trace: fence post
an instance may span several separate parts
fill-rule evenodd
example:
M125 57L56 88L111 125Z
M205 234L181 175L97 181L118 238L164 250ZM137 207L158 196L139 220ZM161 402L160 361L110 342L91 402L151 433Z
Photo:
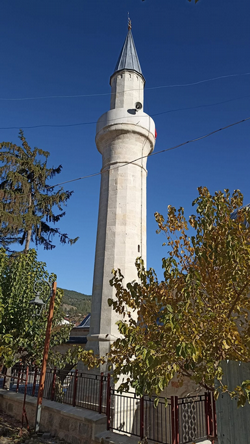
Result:
M76 405L76 400L77 390L78 374L78 369L76 369L75 372L74 382L73 395L73 400L72 404L74 408Z
M22 365L21 378L21 383L23 383L24 379L24 364Z
M142 441L144 437L144 396L141 396L140 399L140 437Z
M208 413L209 425L209 429L210 435L212 438L213 434L213 420L212 413L211 396L211 392L208 392Z
M21 373L21 365L19 362L18 374L17 381L16 392L18 392L19 388L20 377Z
M172 440L172 444L179 444L180 437L179 436L179 413L178 396L171 396L171 422Z
M216 411L216 407L214 395L212 392L213 411L213 416L214 432L214 438L218 437L217 436L217 422Z
M35 370L33 383L32 394L33 398L35 395L36 384L37 372L37 366L35 366Z
M107 379L107 402L106 406L107 424L107 430L110 430L110 413L111 399L111 395L110 378L110 374L108 374Z
M209 395L207 391L205 394L205 411L206 421L207 437L209 437L211 433L210 432L210 426L209 409L209 402L208 397Z
M23 402L22 419L22 426L23 428L24 417L25 417L28 431L29 429L29 425L26 410L25 405L27 392L27 388L29 373L29 368L27 365L26 370L26 377L25 381L24 398Z
M175 419L175 397L173 396L171 396L171 428L172 444L176 444L176 433L175 426L176 428Z
M52 386L51 397L51 401L54 401L55 392L56 378L56 367L54 367L53 377Z
M176 444L179 444L180 439L179 434L179 411L178 396L175 396L175 428L176 440Z
M215 437L215 430L214 417L212 409L213 396L211 392L208 392L208 411L209 425L209 429L210 435L211 437Z
M103 373L102 371L100 378L100 385L99 400L99 414L103 413L102 412L102 408L103 394Z
M2 387L4 390L6 381L7 368L5 368L4 376L3 381L3 387Z

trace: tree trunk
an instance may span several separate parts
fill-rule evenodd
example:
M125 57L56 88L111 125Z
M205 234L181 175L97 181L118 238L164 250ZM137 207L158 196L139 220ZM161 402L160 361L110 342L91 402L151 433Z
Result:
M30 243L32 230L30 230L27 232L27 236L26 239L24 252L28 252Z
M9 390L10 388L11 380L12 368L10 367L11 368L7 368L6 372L6 376L4 389L5 389Z
M25 243L25 247L24 251L25 253L28 252L30 244L31 239L32 229L31 229L27 231L26 241ZM32 205L32 200L31 193L29 195L29 210L30 212L31 203Z

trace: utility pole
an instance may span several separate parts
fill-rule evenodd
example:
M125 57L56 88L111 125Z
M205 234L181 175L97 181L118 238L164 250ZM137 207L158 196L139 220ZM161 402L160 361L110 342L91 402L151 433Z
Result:
M48 356L50 341L54 308L56 292L57 283L55 281L52 285L52 294L50 299L50 303L48 316L46 334L44 348L43 359L42 363L38 394L37 403L36 419L35 428L35 432L39 432L41 415L41 411L45 379Z

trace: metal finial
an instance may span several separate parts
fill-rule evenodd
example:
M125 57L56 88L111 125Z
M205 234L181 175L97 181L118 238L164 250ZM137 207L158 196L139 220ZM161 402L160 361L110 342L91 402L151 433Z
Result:
M132 29L132 25L131 20L129 16L129 11L128 13L128 30L131 30Z

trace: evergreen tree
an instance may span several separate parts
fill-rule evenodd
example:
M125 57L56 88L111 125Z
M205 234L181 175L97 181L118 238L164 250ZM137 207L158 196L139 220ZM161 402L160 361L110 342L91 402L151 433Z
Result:
M13 251L10 247L14 242L24 246L25 253L29 250L31 242L43 245L45 250L52 250L55 246L52 241L54 236L58 235L61 243L75 243L78 238L72 239L65 233L61 233L59 229L51 226L51 223L55 224L66 214L63 209L73 192L65 191L61 188L57 191L47 185L48 180L61 172L62 166L60 165L56 168L47 168L47 161L50 153L37 148L32 149L28 144L22 130L18 135L22 143L18 146L9 142L0 143L0 243L9 251ZM53 210L60 210L57 213Z

